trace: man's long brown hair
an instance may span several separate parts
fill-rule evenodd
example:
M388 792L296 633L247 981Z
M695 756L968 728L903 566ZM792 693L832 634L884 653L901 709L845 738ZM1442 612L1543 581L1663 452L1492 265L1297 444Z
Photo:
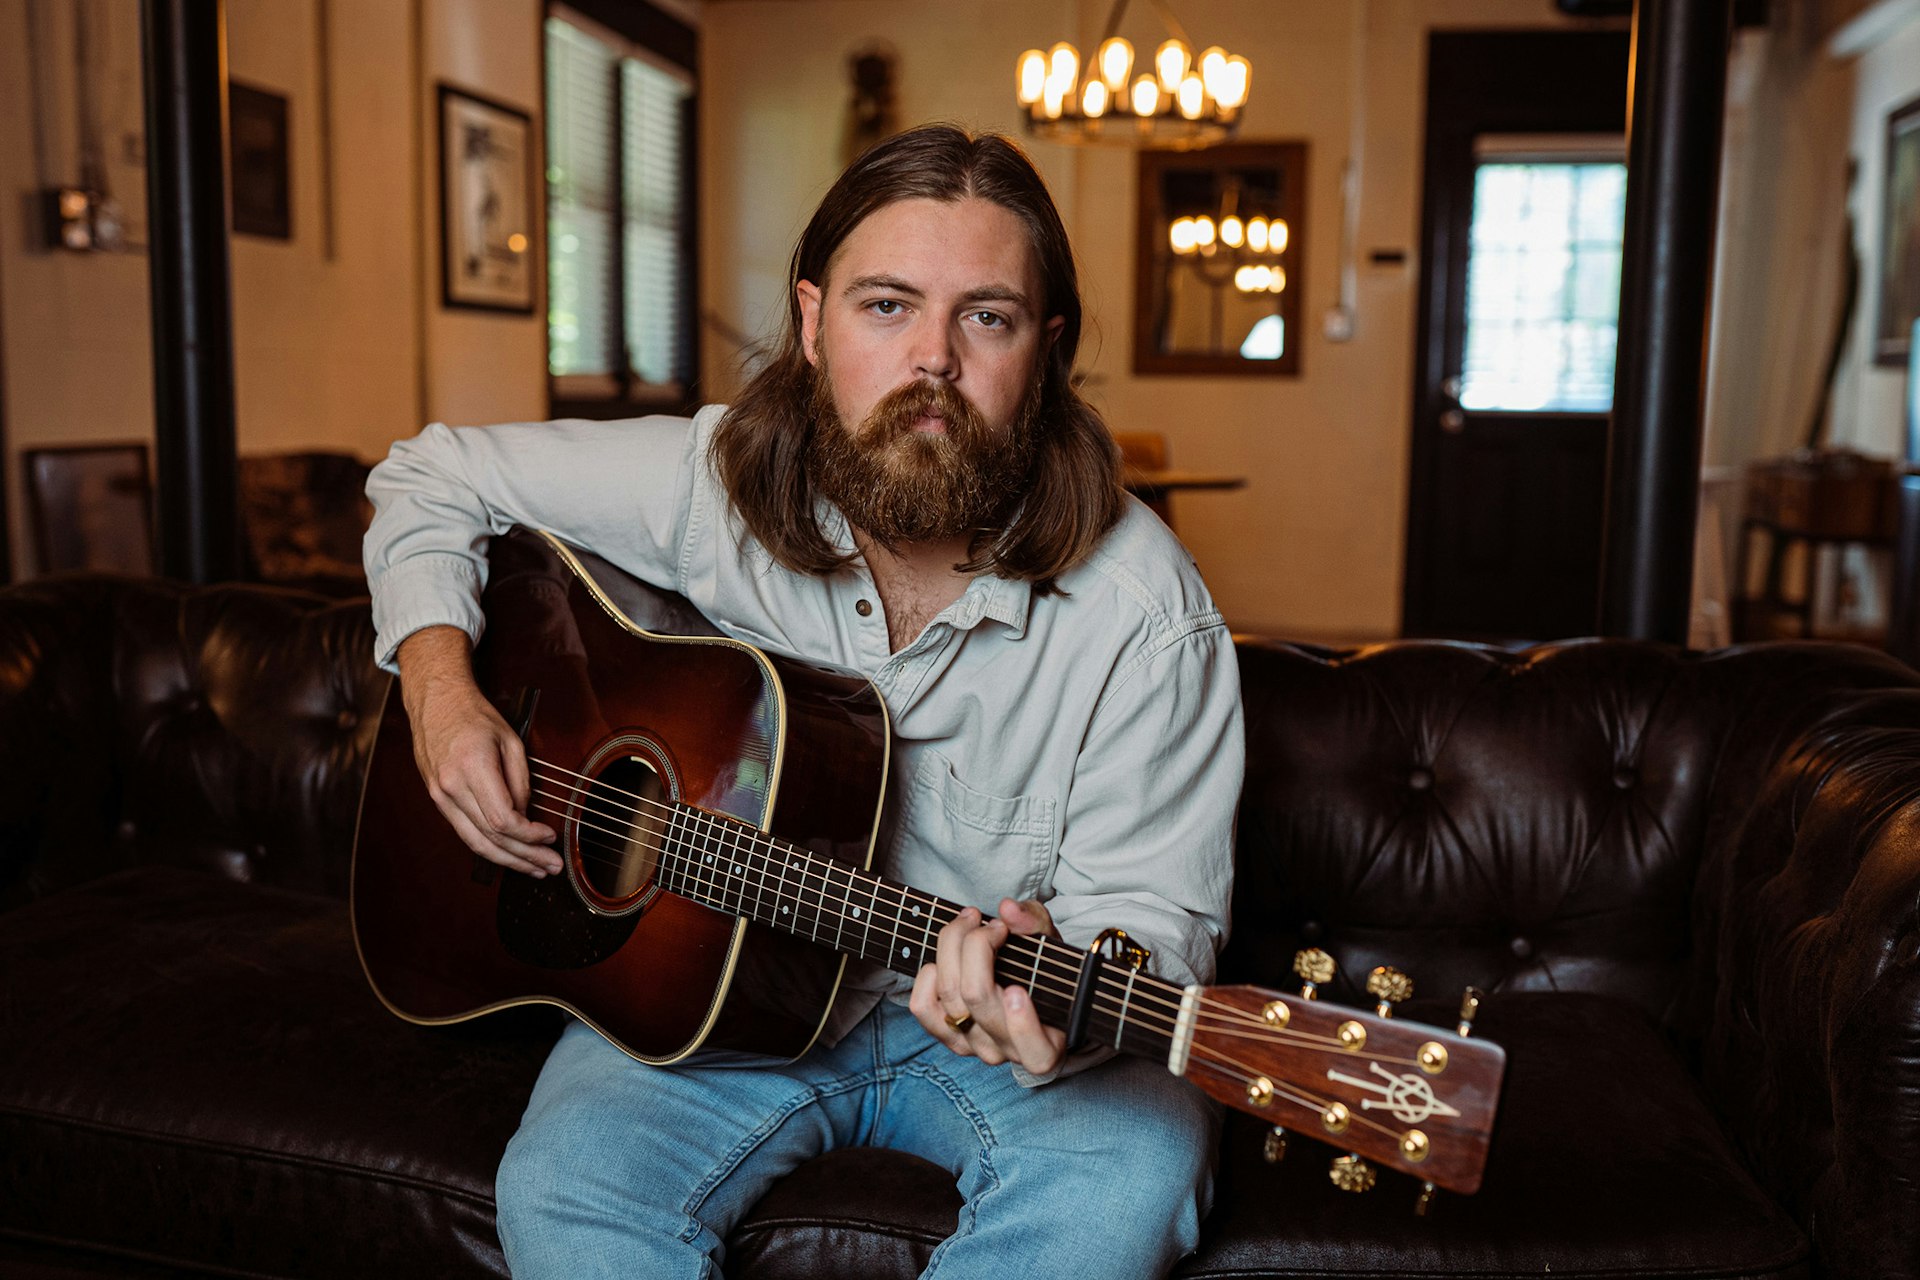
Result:
M719 476L750 533L783 565L799 573L830 574L854 558L834 548L819 525L806 460L815 424L812 411L815 370L805 357L796 284L803 279L821 286L838 247L866 217L894 202L917 198L951 203L972 196L996 203L1022 219L1038 262L1045 290L1044 317L1063 316L1065 325L1043 357L1035 461L1024 497L1004 527L979 531L960 570L1036 581L1044 587L1087 554L1122 513L1118 452L1103 421L1069 383L1083 322L1073 255L1064 226L1040 176L1019 146L997 134L972 135L953 125L929 125L897 135L869 149L846 170L824 198L794 250L788 282L788 320L771 360L750 382L715 430L713 453Z

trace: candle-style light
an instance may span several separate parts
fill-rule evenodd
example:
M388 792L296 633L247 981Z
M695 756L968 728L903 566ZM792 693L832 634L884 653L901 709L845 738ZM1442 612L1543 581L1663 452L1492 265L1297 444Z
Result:
M1183 148L1202 147L1233 136L1247 99L1252 69L1246 58L1213 44L1198 54L1164 4L1155 5L1169 29L1169 37L1153 47L1150 60L1118 32L1129 0L1115 0L1104 37L1084 63L1076 46L1066 41L1022 52L1016 62L1016 96L1031 135L1070 144L1098 143Z

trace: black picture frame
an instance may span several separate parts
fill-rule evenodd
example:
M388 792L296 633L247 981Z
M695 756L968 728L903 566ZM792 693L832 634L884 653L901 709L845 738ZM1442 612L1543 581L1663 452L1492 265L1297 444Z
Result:
M437 86L440 188L440 217L442 305L447 308L532 314L537 300L540 254L536 223L537 191L536 142L531 113L443 82Z
M288 96L236 81L229 81L228 98L232 230L236 233L282 240L292 239L292 208L289 107Z
M1895 108L1887 118L1878 283L1878 320L1874 342L1874 361L1877 365L1899 367L1907 364L1915 322L1920 319L1920 96Z

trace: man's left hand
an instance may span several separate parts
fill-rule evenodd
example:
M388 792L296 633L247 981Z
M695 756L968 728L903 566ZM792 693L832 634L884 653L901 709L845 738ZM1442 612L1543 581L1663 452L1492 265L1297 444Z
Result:
M1065 1053L1065 1032L1043 1026L1025 988L995 984L993 969L996 952L1012 934L1059 937L1047 909L1038 901L1006 899L1000 901L998 919L984 919L978 910L968 906L938 934L935 962L922 967L916 977L909 1007L928 1033L958 1054L977 1057L991 1065L1012 1061L1034 1075L1045 1075L1058 1067Z

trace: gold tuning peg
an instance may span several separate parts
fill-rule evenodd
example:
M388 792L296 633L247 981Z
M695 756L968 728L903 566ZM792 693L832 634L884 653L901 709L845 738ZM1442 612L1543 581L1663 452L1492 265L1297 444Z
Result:
M1263 1149L1264 1160L1269 1163L1278 1163L1284 1158L1287 1146L1287 1136L1284 1126L1274 1125L1266 1136Z
M1358 1193L1370 1190L1375 1184L1377 1176L1375 1169L1359 1155L1351 1153L1334 1159L1329 1172L1330 1179L1334 1186L1343 1191Z
M1413 991L1413 982L1403 971L1387 966L1373 968L1365 984L1366 991L1377 999L1376 1014L1384 1018L1391 1016L1393 1005L1410 997Z
M1421 1192L1416 1202L1414 1210L1416 1216L1426 1216L1433 1202L1436 1192L1436 1185L1431 1182L1424 1182Z
M1328 953L1318 948L1309 948L1295 952L1293 972L1303 980L1302 997L1310 1000L1316 998L1319 984L1330 981L1336 971L1336 963Z
M1458 1035L1464 1037L1470 1034L1473 1021L1479 1010L1484 995L1480 989L1469 986L1465 990L1459 1012L1459 1017L1456 1029Z

